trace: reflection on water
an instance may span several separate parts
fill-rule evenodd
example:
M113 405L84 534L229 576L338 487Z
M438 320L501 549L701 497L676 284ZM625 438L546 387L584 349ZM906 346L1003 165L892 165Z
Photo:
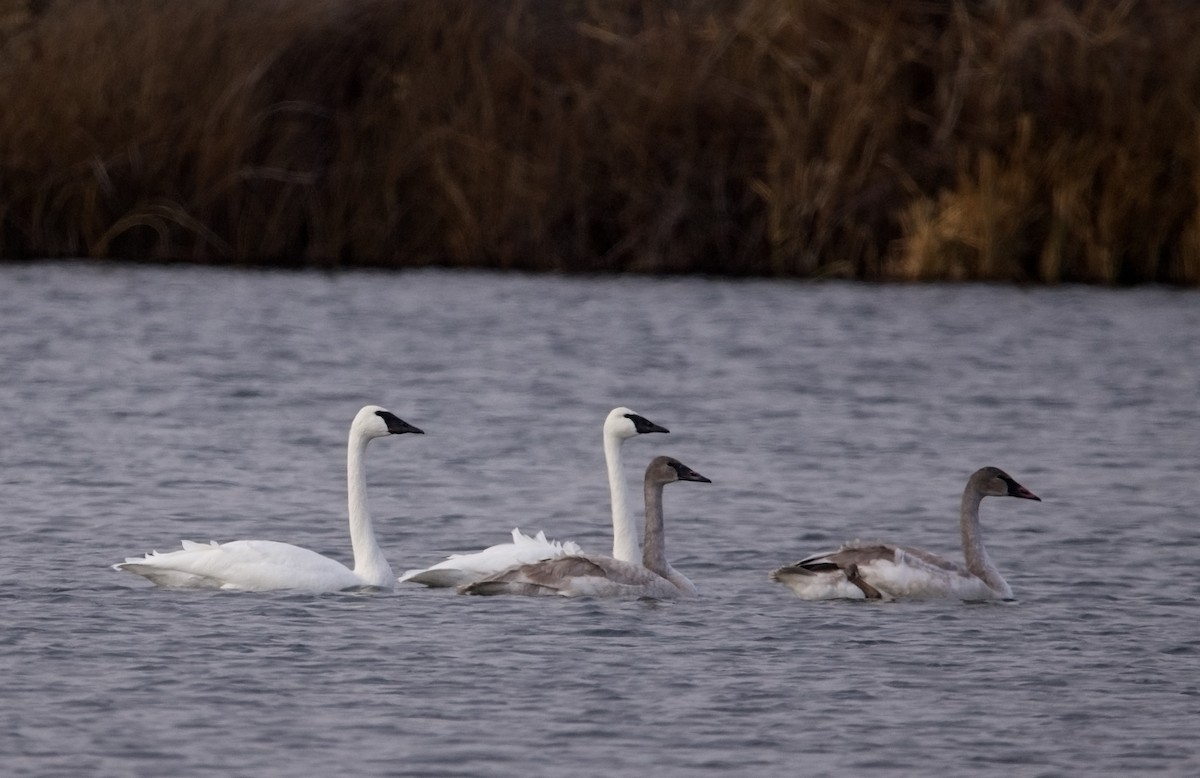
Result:
M1062 774L1196 773L1197 698L1196 466L1200 459L1200 297L1176 290L1021 289L980 286L870 286L634 278L594 279L439 272L331 275L49 264L0 267L0 440L6 628L0 641L8 726L0 739L11 775L328 774L354 763L355 774L558 775L571 767L586 774L781 774L899 773ZM129 554L177 546L179 539L279 538L346 560L344 433L356 408L382 403L427 432L421 439L371 450L366 463L378 533L397 570L503 540L514 525L606 550L609 514L599 427L609 408L625 403L672 430L625 444L630 479L657 453L672 454L714 480L710 489L667 491L668 555L706 594L700 601L670 604L480 599L412 588L375 596L235 595L155 590L105 567ZM1046 500L1041 504L983 503L988 548L1020 599L1010 606L809 604L766 580L770 568L851 537L892 539L955 555L957 501L967 474L984 464L999 465Z

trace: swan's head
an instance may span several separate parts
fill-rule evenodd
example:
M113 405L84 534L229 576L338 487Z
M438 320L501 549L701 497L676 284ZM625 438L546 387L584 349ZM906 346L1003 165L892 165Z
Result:
M423 434L422 430L406 422L387 410L378 406L370 405L362 408L357 414L352 425L351 429L367 438L382 437L393 434L413 433Z
M1009 496L1040 501L1039 497L1017 482L1003 470L995 467L984 467L974 473L970 479L970 483L976 491L985 496Z
M667 429L652 422L626 407L619 407L612 410L607 416L604 426L605 437L612 436L623 440L639 434L655 432L668 433Z
M698 473L674 458L666 456L658 456L651 461L646 472L646 482L654 484L664 484L679 481L693 481L707 483L711 483L710 479Z

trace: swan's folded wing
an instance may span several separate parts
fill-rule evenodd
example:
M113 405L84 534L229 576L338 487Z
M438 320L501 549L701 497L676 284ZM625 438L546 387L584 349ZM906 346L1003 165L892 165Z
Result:
M846 571L856 567L861 570L879 564L910 565L920 567L926 566L952 572L965 573L965 568L936 554L918 548L874 542L850 541L835 551L813 554L778 570L795 574L827 572L838 570Z
M607 557L573 555L511 568L460 588L460 594L500 594L621 597L625 596L640 597L647 596L656 597L677 596L679 592L669 581L644 568Z
M332 591L357 587L362 585L351 571L336 561L305 548L270 540L239 540L222 544L183 541L181 549L169 552L154 551L142 557L132 557L112 567L143 576L157 585L175 588L214 588L263 591L288 588L301 590Z
M809 572L823 572L837 569L844 570L853 565L861 566L882 559L890 560L894 558L897 548L893 545L881 543L865 543L858 541L851 541L835 551L813 554L794 563L788 567L800 568Z
M775 569L770 575L771 580L786 585L800 598L810 600L849 599L892 599L897 577L895 571L905 557L904 551L894 545L875 542L850 541L835 551L813 554L794 563Z
M796 563L775 569L770 574L770 580L787 586L799 598L813 601L843 599L886 598L870 586L864 586L860 576L856 572L853 578L841 567L824 559L824 554L814 558L807 558Z
M428 568L408 570L398 578L400 582L417 583L432 587L461 586L476 580L519 566L582 553L580 547L572 541L559 542L547 539L543 530L531 537L522 533L515 527L512 531L513 542L498 544L472 554L456 554Z
M917 560L921 563L939 569L964 575L969 575L967 569L962 565L933 553L922 549L906 546L899 546L897 550L897 562L900 558L899 554L903 554L906 560Z

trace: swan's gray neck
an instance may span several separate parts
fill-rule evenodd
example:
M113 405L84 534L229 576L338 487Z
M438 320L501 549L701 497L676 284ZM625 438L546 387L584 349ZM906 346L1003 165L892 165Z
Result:
M377 542L367 504L365 471L363 462L368 440L364 435L356 431L351 433L348 446L347 471L349 526L355 566L354 571L368 586L392 587L394 578L391 568Z
M960 526L962 543L967 569L983 581L990 588L1005 598L1011 597L1011 589L991 560L984 546L979 516L979 508L984 495L971 484L965 489L962 500Z
M647 481L644 488L645 498L645 520L642 562L644 567L664 577L668 577L672 571L666 559L662 504L663 484Z
M621 561L637 564L641 557L635 527L627 505L627 490L621 462L621 449L623 438L605 433L604 438L604 450L609 482L612 511L613 539L613 557Z

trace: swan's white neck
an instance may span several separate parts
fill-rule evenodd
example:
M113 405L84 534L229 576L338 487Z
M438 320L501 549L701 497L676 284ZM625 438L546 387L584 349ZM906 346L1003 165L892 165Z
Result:
M604 450L609 482L612 511L613 537L613 557L618 560L635 564L642 560L634 523L628 509L626 484L624 479L621 458L621 447L624 439L605 430L604 439Z
M362 579L365 585L391 588L394 576L390 566L377 542L367 504L365 471L363 461L369 438L356 428L350 433L347 461L347 476L349 523L354 562L354 573Z
M991 560L984 546L979 516L979 508L984 495L969 484L962 497L960 525L962 543L967 569L1004 598L1012 597L1011 589Z
M666 559L662 504L663 483L647 482L644 487L645 507L644 545L642 559L643 566L664 577L669 577L671 569Z

